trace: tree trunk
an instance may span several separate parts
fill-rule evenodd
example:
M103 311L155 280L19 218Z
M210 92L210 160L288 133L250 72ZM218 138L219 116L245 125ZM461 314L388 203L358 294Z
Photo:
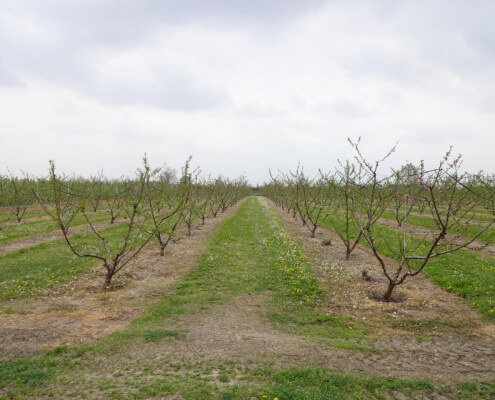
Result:
M384 301L389 302L391 298L392 294L393 291L396 285L393 282L389 281L388 287L386 292L383 297Z
M317 226L313 226L315 227L311 230L311 238L314 238L315 237L315 233L317 229Z
M162 256L166 255L164 253L166 245L161 243L160 246L160 256L164 257Z
M112 277L113 279L113 272L109 270L108 270L105 277L104 290L106 290L110 288Z

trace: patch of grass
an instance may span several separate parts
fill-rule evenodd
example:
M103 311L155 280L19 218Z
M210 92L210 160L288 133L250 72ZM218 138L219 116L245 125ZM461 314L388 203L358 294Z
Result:
M0 304L0 315L3 314L11 314L16 312L14 308L8 305L2 304Z
M438 392L446 396L451 396L458 399L472 400L485 399L490 399L490 400L495 398L495 382L487 383L460 382L453 388L440 388Z
M0 244L4 244L16 239L42 233L47 233L53 231L57 231L59 228L55 220L49 219L51 220L46 220L27 222L7 226L0 231ZM107 214L102 212L94 213L89 214L90 220L94 222L100 222L109 219ZM85 224L86 222L85 218L81 215L73 220L72 226L79 226Z
M0 387L4 387L7 383L14 384L21 384L26 387L30 388L39 385L53 376L57 365L56 361L52 361L44 358L42 359L22 359L10 361L5 361L0 364Z
M220 398L238 400L251 398L271 400L275 399L284 400L359 400L363 399L378 400L384 400L394 398L417 399L426 399L441 394L451 399L466 400L488 400L492 398L495 392L494 384L463 383L453 387L436 385L424 380L403 379L372 377L365 377L349 374L340 374L328 369L316 368L296 368L282 369L267 368L251 372L268 382L256 388L251 385L238 385L224 390Z
M260 232L260 244L270 253L272 260L271 265L273 270L272 279L272 288L278 289L275 293L279 300L283 298L290 303L294 303L309 305L314 305L323 292L323 290L318 280L314 276L309 263L301 247L290 237L274 214L265 207L262 210L268 223Z
M311 266L301 247L290 237L283 227L283 223L272 210L264 207L263 212L270 223L262 236L261 244L271 250L275 256L275 260L273 275L273 289L278 286L278 290L273 290L270 302L268 316L280 329L301 335L313 340L335 347L366 352L375 352L370 342L365 339L366 334L370 332L370 328L366 328L362 321L351 317L335 315L322 315L318 309L320 298L323 294L323 288L312 272Z
M450 331L453 327L457 332L462 332L464 328L470 329L470 326L466 326L465 320L461 317L457 318L453 317L443 317L445 318L422 319L407 319L391 322L392 327L401 329L408 332L414 333L416 337L421 336L429 337L432 334L440 332L444 330Z
M281 329L296 333L321 343L325 343L333 347L370 353L375 353L378 351L372 347L372 342L365 336L372 330L360 320L349 316L329 315L320 315L313 309L306 307L299 307L284 311L273 311L269 314L269 318Z
M425 227L435 231L439 231L439 229L435 222L431 217L412 214L407 217L407 223L414 225ZM484 226L473 223L462 229L463 236L470 238L474 237L482 230ZM487 243L495 244L495 227L490 227L484 233L479 236L478 240ZM384 211L383 218L394 220L394 216L393 212L389 211ZM484 219L488 222L491 221L490 217Z
M44 210L27 210L23 215L23 220L22 218L23 223L26 219L30 218L34 218L39 217L47 215L46 214ZM3 216L4 217L9 215L8 208L4 208L0 209L0 220ZM13 215L10 216L11 220L13 220L17 221L16 217Z
M329 399L341 400L348 399L384 399L386 394L391 394L395 392L400 392L407 395L412 394L416 395L433 391L433 385L426 381L404 380L389 378L363 377L339 374L323 369L304 368L306 369L288 369L276 372L273 377L274 383L270 391L270 399L274 396L285 400L308 399L320 400Z
M65 243L60 241L49 243L44 243L31 248L21 250L17 252L0 256L0 299L15 298L21 297L35 293L41 289L52 286L84 270L90 266L96 264L94 260L78 258L71 254Z
M148 342L154 342L156 343L161 341L165 338L169 337L170 338L179 339L183 338L184 335L180 332L175 330L156 329L149 331L145 332L144 337L145 341Z

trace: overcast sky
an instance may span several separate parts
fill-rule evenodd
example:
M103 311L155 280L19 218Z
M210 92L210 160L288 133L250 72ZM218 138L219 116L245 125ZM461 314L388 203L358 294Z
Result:
M110 176L133 173L145 151L153 164L179 167L190 154L202 170L233 177L244 172L253 183L267 180L268 168L287 170L301 162L309 172L335 167L337 158L344 159L353 156L346 138L362 137L363 152L373 160L400 141L390 163L425 160L430 164L441 158L450 145L463 154L465 168L495 172L495 1L420 1L218 0L73 0L0 0L0 172L23 170L39 174L46 172L49 159L54 159L62 170L90 175L101 169Z

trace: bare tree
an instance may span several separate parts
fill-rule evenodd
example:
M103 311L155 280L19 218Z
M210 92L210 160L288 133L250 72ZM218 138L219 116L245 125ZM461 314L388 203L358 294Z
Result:
M417 180L408 184L414 188L406 188L404 184L399 186L399 191L405 191L402 195L409 197L413 194L425 203L431 217L437 226L437 230L421 237L417 233L413 233L403 225L395 231L395 240L386 239L385 244L382 234L371 227L363 230L363 235L380 265L383 273L388 281L387 288L383 296L384 301L390 301L395 288L405 282L408 278L413 277L421 273L431 259L465 248L486 231L495 222L495 218L479 228L478 232L473 236L469 237L465 236L466 229L472 224L476 210L480 203L475 182L468 174L459 172L460 156L451 161L451 150L449 150L436 168L426 171L422 162L418 168ZM409 200L403 202L395 212L397 217L406 223L410 205ZM386 249L387 254L393 258L394 262L387 260L380 249Z
M96 176L91 176L89 180L89 192L91 205L93 209L93 212L97 212L99 206L103 199L104 195L104 185L105 185L103 173L101 169Z
M126 209L130 195L132 196L131 190L133 183L130 179L122 177L121 179L106 180L105 184L100 187L104 192L103 198L104 198L105 209L104 211L110 215L110 223L113 225L116 219L124 215L128 210Z
M354 222L354 216L359 212L354 207L359 203L355 200L358 194L354 193L362 188L357 184L360 181L361 169L349 161L344 163L339 161L339 166L336 173L336 183L335 187L336 197L340 199L336 204L334 218L330 218L330 223L333 228L343 243L346 249L345 260L349 260L352 253L360 241L362 234L361 229L356 229L356 225Z
M104 289L109 288L113 277L120 271L127 266L132 259L140 252L153 236L148 233L145 228L147 221L145 197L146 183L151 172L146 162L143 169L138 171L136 180L131 183L126 182L126 187L125 206L121 208L126 211L127 217L126 222L118 226L120 230L117 234L108 230L99 230L91 220L88 214L81 194L74 190L74 179L58 176L55 169L55 163L51 160L49 172L49 182L51 183L53 208L49 208L42 204L45 210L59 225L69 249L78 257L96 259L101 261L105 270ZM88 226L88 236L82 241L74 240L70 234L71 223L76 216L82 214Z
M414 207L418 204L427 204L422 202L417 192L418 186L416 183L419 178L419 173L417 167L410 163L408 163L400 169L393 172L392 178L397 189L392 201L393 215L399 227L402 227L403 222L406 220L411 213ZM423 211L424 207L421 208Z
M329 183L332 178L328 176L323 176L320 171L320 177L311 179L304 174L303 168L298 167L294 173L290 173L292 182L288 187L294 190L294 208L298 213L301 219L310 232L312 238L314 238L316 230L324 221L328 216L328 209L331 203L334 198L328 190L330 187Z
M23 177L19 177L10 172L9 175L7 193L8 201L11 212L15 217L18 223L21 222L28 208L34 202L33 181L25 173Z
M151 172L147 178L146 187L146 201L150 216L151 226L152 228L150 232L157 239L160 249L160 256L165 256L165 249L170 242L176 235L176 231L183 219L184 206L187 201L187 197L189 192L189 182L183 182L177 185L171 183L171 175L165 171L159 169ZM188 159L184 168L185 173L188 174L190 158ZM154 175L158 177L158 180L153 180ZM147 166L147 161L145 157L145 163Z
M11 210L9 202L9 186L7 177L0 176L0 208L1 206L0 213L0 230L2 230L13 217Z
M200 190L199 199L198 210L197 212L202 222L202 225L204 225L206 220L212 212L212 204L214 200L214 191L215 187L208 178L203 178L199 185L199 192Z
M187 228L187 235L190 236L192 235L192 227L194 222L197 217L199 208L199 201L200 189L198 183L198 178L201 170L197 169L191 172L186 168L183 171L183 175L181 179L182 184L186 187L187 191L186 192L185 199L182 212L182 219L185 224Z

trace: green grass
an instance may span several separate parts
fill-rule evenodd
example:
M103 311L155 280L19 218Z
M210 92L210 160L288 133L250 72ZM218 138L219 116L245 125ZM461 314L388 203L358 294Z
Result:
M8 383L21 384L27 387L33 387L38 385L44 381L50 378L54 375L54 368L56 365L56 361L49 361L47 357L46 359L23 359L4 362L0 364L0 387L4 386Z
M429 398L434 393L440 393L464 400L475 399L490 399L495 393L495 384L470 384L459 387L449 388L437 387L427 381L421 380L366 377L340 374L324 369L306 368L302 369L293 368L274 372L273 383L267 391L268 398L272 399L276 397L281 400L297 400L301 399L326 400L368 399L373 400L395 398L390 395L400 393L410 399Z
M20 224L9 225L0 231L0 244L4 244L10 241L21 238L37 234L45 233L58 230L59 228L57 224L54 220L50 219L51 220L45 220L29 222L24 222ZM95 214L91 213L90 216L90 220L94 222L109 220L108 214L101 212ZM77 226L85 224L86 222L85 218L81 215L80 215L74 219L72 226Z
M433 282L448 291L453 292L469 300L474 307L486 318L491 321L495 321L495 259L477 254L468 250L461 249L453 253L431 259L423 271ZM401 238L395 229L377 224L374 228L377 239L377 246L382 254L392 258L396 257L398 243ZM343 227L344 219L334 214L329 216L323 225L331 228L338 226ZM414 247L420 243L411 236L409 246ZM421 250L425 247L420 245L417 253L421 254ZM353 233L357 230L356 226L351 226ZM367 245L363 238L360 243Z
M400 394L407 399L427 399L436 394L452 399L465 400L491 400L495 394L495 383L484 383L462 382L453 385L435 384L425 380L386 378L339 373L326 368L277 368L270 366L239 367L234 362L221 364L215 363L188 364L179 362L167 364L168 369L156 374L156 366L141 364L138 371L124 371L120 374L112 374L111 369L106 376L88 378L82 375L79 379L89 384L86 389L76 388L72 392L70 386L74 381L59 376L73 369L88 368L76 357L53 357L34 360L11 361L0 364L0 388L9 380L11 389L3 394L0 390L0 399L20 399L42 396L53 398L83 398L93 396L110 400L132 400L159 398L165 394L179 394L186 400L204 400L213 399L245 400L250 398L288 400L359 400L363 399L380 400L395 398ZM62 396L59 391L46 389L46 384L55 381L68 385ZM218 371L217 380L208 375L213 370ZM115 382L123 382L120 386Z
M0 255L0 299L15 298L33 294L40 290L57 284L95 264L95 260L84 258L79 258L71 254L65 243L61 241L57 241L49 243L45 243L10 254Z
M471 212L466 214L466 218L470 218L474 221L483 222L489 222L493 220L493 216L490 212L485 209L480 207L476 207L476 208L471 211ZM422 212L418 207L413 207L412 212L417 215L422 215L429 212L429 210L427 206Z
M273 322L277 323L279 328L303 335L314 340L328 344L334 347L369 352L375 351L364 337L370 330L364 326L363 321L347 316L321 314L315 306L323 292L320 285L313 276L310 265L302 249L287 233L283 228L281 220L272 212L265 209L266 218L270 223L271 234L265 239L264 245L272 248L278 252L276 266L283 282L286 282L287 292L282 295L295 297L299 302L289 301L285 305L281 293L274 292L271 301L271 310L269 317Z
M432 218L427 216L423 216L412 214L407 217L407 223L414 225L425 227L436 231L440 231ZM478 225L474 223L462 229L462 235L468 238L473 238L485 227L482 225ZM495 226L492 226L479 236L478 240L479 240L485 243L495 243ZM384 211L383 218L394 220L394 216L393 212L389 211Z
M26 220L24 219L35 218L40 217L46 215L45 211L43 210L35 210L29 211L29 210L24 213L22 217L22 221ZM4 210L0 211L0 218L10 214L11 221L12 220L16 220L16 216L12 214L9 213L11 212L3 211Z
M165 338L170 338L181 339L184 335L180 332L175 330L155 329L156 330L152 330L145 332L144 337L145 341L148 342L154 342L156 343L161 341Z

